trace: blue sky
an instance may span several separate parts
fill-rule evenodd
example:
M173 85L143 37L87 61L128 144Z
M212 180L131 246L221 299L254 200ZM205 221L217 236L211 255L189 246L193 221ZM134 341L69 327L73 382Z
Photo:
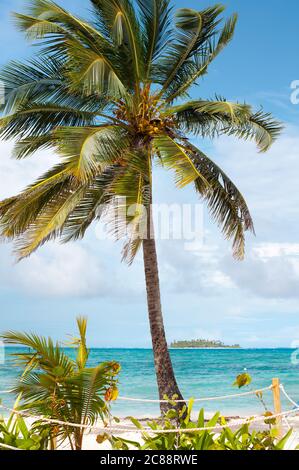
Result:
M207 337L254 347L290 346L293 341L299 340L298 314L299 310L299 251L298 228L299 202L298 184L299 166L299 107L290 102L291 82L299 79L298 34L299 3L292 0L271 0L271 9L268 0L232 0L223 2L227 7L227 15L235 11L239 13L239 20L234 40L210 68L209 75L193 92L194 97L212 97L216 93L233 100L244 100L257 107L261 105L285 123L283 135L268 154L258 155L254 145L227 138L197 143L227 171L245 195L255 220L257 237L248 236L246 260L242 263L232 260L229 244L223 241L220 232L210 221L206 212L204 217L205 237L204 249L199 253L185 252L183 241L158 242L162 287L163 307L169 340L199 337ZM16 265L9 245L0 245L0 330L12 329L31 330L60 338L74 330L74 319L77 314L87 314L90 320L89 340L93 346L131 346L142 347L150 345L141 257L130 268L120 264L120 247L109 241L98 241L93 227L84 241L66 246L51 244L43 248L28 260ZM0 142L0 199L4 198L20 190L54 161L55 157L47 151L24 162L16 162L9 158L12 146L10 142ZM0 5L0 39L2 46L0 57L1 66L9 60L27 58L35 51L14 28L10 15L11 10L21 11L26 3L22 0L3 0ZM174 186L169 174L157 172L155 176L156 202L198 203L196 197L190 189L179 192ZM83 15L89 2L76 0L61 0L61 5ZM175 1L176 6L200 8L213 4L208 1Z

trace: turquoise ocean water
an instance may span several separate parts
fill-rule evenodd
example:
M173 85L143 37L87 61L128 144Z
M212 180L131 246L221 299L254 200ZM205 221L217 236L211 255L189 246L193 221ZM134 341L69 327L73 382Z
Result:
M239 350L172 350L171 354L178 383L185 398L194 397L198 398L232 394L239 391L232 385L236 376L246 368L253 378L251 389L263 388L271 384L272 377L279 377L290 395L299 403L299 365L293 365L291 359L293 349L241 349ZM119 379L120 396L156 399L157 395L152 351L147 349L91 349L90 354L89 365L95 365L103 361L117 360L122 367ZM196 404L195 410L203 406L208 412L219 411L227 415L240 415L255 414L263 410L256 398L251 397L237 398ZM158 406L154 404L120 401L113 406L114 415L121 416L135 415L140 417L158 415ZM0 390L7 390L13 385L20 371L13 366L9 358L9 354L17 350L7 347L5 363L0 366ZM0 396L3 404L12 405L13 398L4 394ZM271 408L272 402L271 393L267 392L264 394L267 405ZM290 409L289 404L283 401L284 408Z

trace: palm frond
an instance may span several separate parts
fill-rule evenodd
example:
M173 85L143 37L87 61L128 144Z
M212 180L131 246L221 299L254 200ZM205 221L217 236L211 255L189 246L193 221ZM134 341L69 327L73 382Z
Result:
M122 52L125 63L129 66L130 62L134 72L135 83L138 84L143 75L143 70L144 64L142 60L143 54L140 27L135 13L133 3L129 0L91 0L94 7L99 12L99 17L104 24L104 28L109 32L110 37L118 48L119 47ZM131 85L134 89L134 84Z
M39 136L32 136L21 139L15 143L12 154L12 157L18 159L22 159L32 155L39 150L47 149L55 147L55 140L54 136L50 133L51 134L47 134Z
M25 33L27 39L32 40L43 39L52 35L56 38L62 38L71 37L70 33L67 29L60 25L54 22L42 15L39 15L39 17L35 17L18 13L14 13L14 17L15 23L19 30Z
M200 11L189 9L179 9L176 14L177 19L176 23L177 33L170 48L165 51L167 55L163 58L161 58L158 70L159 74L158 82L162 84L162 89L161 94L165 93L167 96L173 93L181 81L181 71L193 64L192 59L197 55L206 54L211 40L216 35L216 28L220 21L218 18L225 8L221 5L217 5Z
M145 77L146 79L151 77L152 65L159 57L164 48L171 38L171 31L170 26L171 20L170 15L171 13L170 0L137 0L141 13L141 18L143 26L145 56L145 62L146 66Z
M16 14L16 21L20 29L28 34L35 39L43 39L44 46L42 49L43 54L68 62L69 58L72 57L72 51L77 50L88 50L99 56L105 62L114 78L117 77L120 87L123 91L124 88L118 75L118 71L120 62L115 50L98 29L94 28L91 24L81 19L74 16L57 4L48 0L33 0L28 16Z
M102 214L101 207L103 207L110 202L112 197L110 187L111 183L115 177L117 170L119 171L119 167L113 166L106 169L102 174L95 177L89 184L81 200L69 215L62 227L62 240L64 243L77 240L83 238L88 228L94 220L99 220Z
M255 141L261 152L266 152L272 145L282 132L283 126L280 122L276 121L270 113L266 113L261 110L256 113L251 115L244 123L230 127L228 126L223 129L223 133L236 136L244 140L251 140Z
M71 213L82 198L86 189L84 185L80 187L74 192L70 192L66 185L64 185L64 189L47 203L44 208L28 228L15 242L16 249L19 259L22 259L29 256L39 247L49 240L53 239L60 234L60 231L68 216Z
M94 424L100 414L101 415L105 409L105 405L104 401L99 399L99 394L104 392L105 388L107 385L107 364L102 364L92 369L84 370L72 379L72 384L76 385L77 380L79 385L83 389L82 398L83 404L80 408L82 419L82 423L87 424Z
M23 63L12 61L1 70L0 75L0 79L4 84L5 88L6 98L4 113L8 114L18 109L21 104L25 101L36 100L37 98L41 99L52 96L57 87L61 86L62 80L60 63L47 57L44 61L33 60L27 63Z
M70 42L68 46L69 59L67 65L68 69L72 70L67 74L70 81L70 88L74 91L80 90L84 95L91 96L99 95L100 96L106 95L112 99L126 98L127 90L115 70L111 65L110 61L102 54L96 53L79 45Z
M165 112L166 116L174 115L179 127L185 132L190 132L203 137L213 138L222 134L233 135L245 140L254 140L261 152L267 151L281 132L283 126L273 118L271 114L261 111L254 113L249 105L237 103L229 102L220 97L216 101L211 100L205 101L194 101L173 107L168 108Z
M248 208L244 198L238 189L226 174L209 158L201 151L188 143L187 148L191 153L194 164L207 181L209 185L208 189L202 185L202 180L198 178L195 182L196 189L207 203L209 209L213 218L220 227L225 237L233 240L233 250L234 256L238 259L243 259L245 251L245 232L249 230L254 233L254 228L252 219Z
M0 201L0 218L4 216L6 213L13 205L16 201L18 197L16 195L15 197L11 197L4 200Z
M183 117L185 112L193 112L199 117L202 115L207 115L212 118L215 116L216 121L218 116L223 117L228 119L232 122L239 122L243 121L250 116L251 112L251 108L249 105L231 102L219 97L217 100L197 100L189 102L184 103L184 104L168 108L165 113L167 115L175 115L179 120L182 115Z
M153 141L153 147L159 155L161 164L166 168L174 171L176 176L176 183L179 188L181 188L193 182L199 178L202 182L202 184L208 186L208 183L200 171L195 165L188 151L179 143L167 135L163 135L156 137Z
M73 175L82 182L89 181L95 176L103 172L106 167L116 162L128 147L130 142L126 134L121 127L107 124L90 127L74 127L58 128L53 135L59 154L66 158Z
M115 175L110 185L110 192L115 196L110 202L110 212L105 220L108 230L115 239L127 238L123 251L123 258L128 264L132 263L141 245L145 235L146 227L147 209L150 203L150 186L151 182L150 169L150 162L147 149L134 149L124 156L127 162Z
M76 360L79 370L82 370L86 365L88 359L89 353L86 343L87 321L87 317L82 316L78 316L80 317L77 317L77 323L79 334L78 345L77 354L77 358Z
M96 114L68 107L61 107L56 105L32 103L22 106L19 110L12 114L0 118L0 136L2 139L25 138L32 136L37 137L49 133L58 127L63 126L78 126L91 125L95 123L96 118Z
M78 188L78 183L73 181L73 177L71 176L69 167L65 162L56 166L41 177L24 191L17 196L3 201L0 207L0 236L5 239L16 239L24 233L28 229L38 216L51 200L57 198L63 192L67 190L71 192Z
M50 23L53 24L54 31L53 32L54 36L64 31L68 38L70 34L79 39L87 45L93 47L97 47L107 43L102 34L89 23L73 15L56 3L50 0L31 0L30 6L28 9L28 15L15 14L15 20L17 25L22 31L26 32L31 29L32 30L37 29L38 21L40 21L40 29L38 33L52 34L52 32L47 30ZM42 28L45 20L46 20L45 31ZM56 24L57 30L54 29Z
M50 56L48 57L37 58L24 63L12 61L0 71L0 79L4 84L6 101L2 112L6 115L12 114L19 111L25 106L33 102L43 104L50 104L62 107L67 107L82 111L92 112L103 111L107 103L103 97L83 97L77 93L70 90L66 79L65 70L65 61L58 60Z
M226 46L229 44L233 37L238 17L235 13L226 21L222 29L218 38L215 37L209 38L202 50L192 59L194 60L185 63L177 74L176 80L173 84L167 95L167 102L172 102L176 99L185 95L190 87L195 84L196 84L197 80L206 74L209 66Z
M59 373L60 377L64 377L72 373L74 369L74 364L59 347L57 343L56 346L51 339L40 336L33 333L24 333L9 331L1 335L1 337L7 344L26 347L31 349L31 352L24 353L22 352L12 354L18 364L25 366L25 370L29 364L29 370L39 368L46 372L52 371L56 372L59 367Z
M17 252L20 258L28 256L46 241L66 233L70 236L70 232L75 224L78 230L78 220L74 220L74 214L86 204L86 193L89 187L89 183L96 174L101 174L105 168L115 161L128 146L128 142L119 127L110 132L110 128L102 127L89 128L59 129L57 135L60 150L66 159L65 163L43 177L30 188L25 191L22 196L16 199L12 208L10 202L3 206L0 224L2 236L16 238ZM87 226L86 218L83 225Z

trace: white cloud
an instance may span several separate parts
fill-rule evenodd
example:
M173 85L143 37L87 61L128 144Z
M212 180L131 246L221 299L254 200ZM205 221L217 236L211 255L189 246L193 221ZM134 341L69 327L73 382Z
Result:
M254 247L253 250L254 253L261 258L265 258L265 259L274 257L289 256L299 256L299 243L263 243Z
M228 256L224 257L220 262L221 269L227 274L237 287L254 295L265 298L299 298L299 269L298 244L276 245L271 243L254 246L252 250L248 253L245 261L241 263L235 262Z
M27 294L43 296L98 296L105 295L108 289L107 281L104 268L89 251L79 244L60 245L54 244L50 244L40 252L35 253L28 259L24 260L15 266L13 284Z
M61 297L70 298L86 297L91 298L106 298L112 301L121 301L125 303L134 303L143 300L145 289L142 267L138 263L132 267L120 263L120 257L112 244L95 244L91 236L91 243L79 242L62 245L53 242L49 243L34 253L28 258L18 263L12 263L11 245L0 247L0 276L1 288L13 292L32 297L57 298Z
M0 200L11 196L17 194L36 179L48 169L57 163L58 157L53 152L49 151L38 152L29 158L21 160L16 160L11 157L14 143L11 141L0 141L0 173L1 177L0 196Z
M221 242L221 234L216 227L211 228L210 222L205 228L208 234L205 245L199 253L184 251L184 241L165 241L160 243L159 247L162 287L172 293L193 294L200 296L221 296L233 291L249 292L258 298L274 299L298 297L299 265L299 244L296 239L299 210L298 176L299 164L299 129L289 128L267 155L258 155L253 145L224 137L215 142L213 154L225 170L239 186L248 202L256 222L258 243L253 243L249 235L246 261L237 263L232 258L227 245ZM109 275L124 297L138 296L143 286L142 265L137 262L137 268L132 270L119 266L119 257L114 257L108 269L99 260L112 255L112 251L98 253L98 241L92 240L89 247L78 245L62 246L50 245L15 267L11 281L16 289L47 295L102 295L111 294L111 287L107 281ZM49 152L42 152L25 161L16 161L8 159L12 148L12 143L2 142L0 146L0 171L3 183L0 189L0 198L15 194L56 161L57 157ZM214 248L217 239L218 250ZM4 248L6 254L11 248ZM109 250L119 250L110 246ZM174 201L175 194L171 193Z
M299 255L298 244L286 243L257 243L252 246L248 247L245 261L236 261L229 250L221 248L209 250L207 245L203 251L203 257L200 253L192 253L184 251L183 246L180 242L167 242L162 252L161 260L161 276L163 288L176 294L181 293L191 293L201 297L224 296L230 293L246 292L257 298L266 299L295 299L299 297Z
M184 241L168 241L159 242L159 252L160 270L162 285L162 289L177 294L189 294L191 293L200 296L218 296L229 289L234 288L234 284L226 273L220 268L219 261L222 257L221 252L214 246L204 245L197 251L190 251L185 249Z

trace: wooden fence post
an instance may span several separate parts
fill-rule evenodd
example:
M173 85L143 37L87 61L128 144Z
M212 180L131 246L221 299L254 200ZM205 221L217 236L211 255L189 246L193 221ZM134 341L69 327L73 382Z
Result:
M279 378L273 378L272 383L273 396L274 408L274 413L279 415L282 411L281 403L280 390L280 382ZM280 417L276 418L276 425L278 432L278 437L282 439L282 419L283 418Z

